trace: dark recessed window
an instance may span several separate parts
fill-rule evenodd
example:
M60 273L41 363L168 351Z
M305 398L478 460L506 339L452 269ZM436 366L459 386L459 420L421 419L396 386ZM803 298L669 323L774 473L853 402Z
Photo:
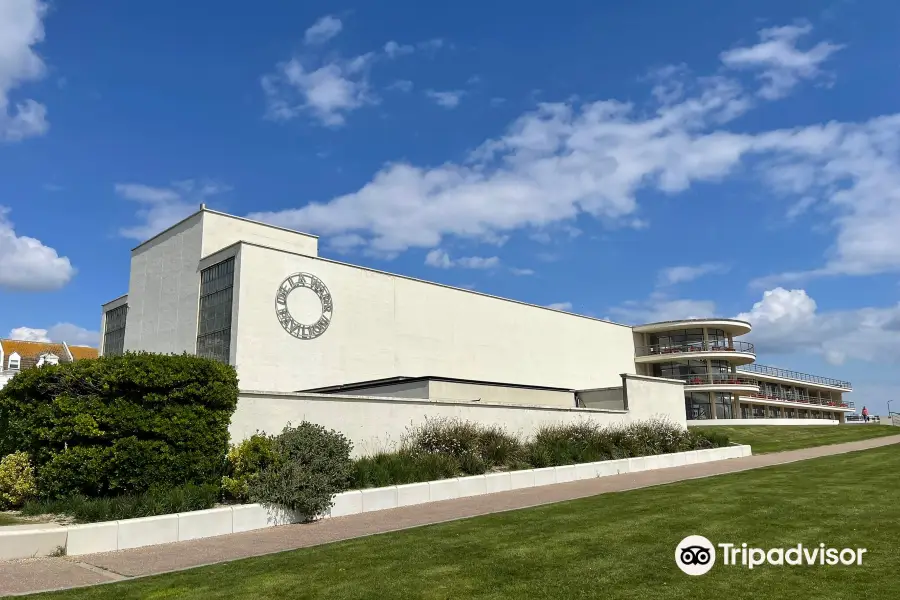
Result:
M234 257L201 271L201 285L199 307L197 349L197 355L228 363L230 358L231 319L232 311L234 267Z
M103 351L104 356L115 356L124 354L124 344L128 305L126 304L106 312Z

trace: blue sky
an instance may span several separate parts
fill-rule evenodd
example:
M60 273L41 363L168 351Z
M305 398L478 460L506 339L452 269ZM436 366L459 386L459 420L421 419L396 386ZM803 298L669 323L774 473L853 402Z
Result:
M321 253L328 257L626 323L713 314L751 319L760 362L853 381L855 401L879 411L900 387L898 277L900 254L900 124L896 27L900 6L889 2L661 2L535 4L382 2L361 4L261 2L130 2L3 0L0 17L0 335L95 343L101 303L127 292L129 248L206 203L210 207L322 235Z

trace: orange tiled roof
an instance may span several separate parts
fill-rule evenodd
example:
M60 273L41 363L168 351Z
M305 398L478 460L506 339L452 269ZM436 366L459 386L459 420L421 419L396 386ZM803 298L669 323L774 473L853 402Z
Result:
M70 345L68 346L74 360L93 359L97 359L99 354L98 349L85 346L76 346Z
M22 358L36 358L43 354L52 352L62 360L69 358L62 343L42 342L24 341L20 340L0 339L4 354L6 358L14 352L18 353Z

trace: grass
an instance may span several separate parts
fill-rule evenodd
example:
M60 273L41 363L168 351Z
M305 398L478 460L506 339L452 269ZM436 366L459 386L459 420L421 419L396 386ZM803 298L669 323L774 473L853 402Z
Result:
M613 494L441 524L108 585L37 596L58 599L125 600L130 598L233 599L290 598L402 598L577 599L582 598L711 600L721 598L815 598L825 600L898 597L897 565L900 560L900 509L893 500L900 495L900 444L882 448L721 476ZM674 548L687 534L703 535L715 542L734 542L769 548L802 544L868 548L861 567L758 567L753 570L718 565L702 578L685 576L674 564Z
M818 446L850 442L892 435L900 435L900 428L881 425L798 426L720 426L691 428L705 433L718 432L726 434L732 442L750 445L754 454L762 454Z

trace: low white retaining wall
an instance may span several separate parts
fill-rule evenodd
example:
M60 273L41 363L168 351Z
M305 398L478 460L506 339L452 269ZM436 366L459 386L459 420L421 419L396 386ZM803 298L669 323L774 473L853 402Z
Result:
M6 531L0 526L0 560L47 556L64 550L69 556L106 552L236 533L298 522L289 512L267 508L258 504L248 504L206 510L126 520L41 529ZM323 518L337 517L452 499L601 477L751 456L751 446L734 445L729 447L537 469L505 472L419 483L343 492L335 496L333 506Z
M532 436L538 427L546 425L568 424L588 421L604 426L641 422L654 418L665 419L684 428L685 422L683 382L628 374L624 376L624 387L628 410L619 410L448 400L333 395L326 394L241 391L229 428L231 443L237 443L260 430L270 433L279 433L289 422L295 425L307 421L339 431L353 443L353 456L363 456L394 449L411 426L423 425L428 419L450 418L486 425L498 425L511 434L524 438Z
M699 420L691 420L687 421L688 427L705 426L715 426L774 425L802 426L805 425L811 426L822 425L838 425L839 421L831 419L798 419L758 418L756 419L721 419Z

